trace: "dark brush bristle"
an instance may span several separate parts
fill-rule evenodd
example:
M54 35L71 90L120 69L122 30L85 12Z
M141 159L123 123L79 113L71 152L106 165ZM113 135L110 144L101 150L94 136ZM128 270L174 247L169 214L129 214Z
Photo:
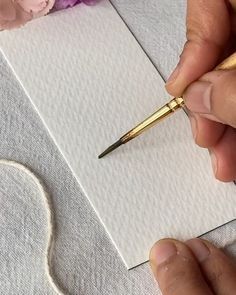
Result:
M119 140L113 144L109 147L102 153L97 157L100 159L104 157L104 156L110 153L116 149L124 143L120 140Z

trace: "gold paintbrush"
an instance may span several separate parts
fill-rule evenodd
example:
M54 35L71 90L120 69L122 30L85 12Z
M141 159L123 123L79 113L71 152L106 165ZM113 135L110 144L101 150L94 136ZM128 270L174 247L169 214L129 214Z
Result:
M99 155L99 159L103 157L117 148L123 144L127 143L129 141L138 136L146 130L152 127L165 118L172 114L177 110L184 107L185 106L184 101L182 97L176 97L178 98L174 98L168 103L159 109L154 113L142 122L128 132L124 135L116 142L106 149L103 153ZM216 70L231 70L236 69L236 53L234 53L220 64L216 67Z

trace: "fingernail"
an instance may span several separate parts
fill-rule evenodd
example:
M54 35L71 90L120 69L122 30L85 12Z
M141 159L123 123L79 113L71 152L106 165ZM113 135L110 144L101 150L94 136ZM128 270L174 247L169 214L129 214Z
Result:
M154 253L152 253L152 257L154 257L156 265L160 265L166 261L171 257L177 254L177 249L174 243L173 243L169 241L160 241L159 243L155 245L152 251L154 251Z
M166 83L166 85L173 83L177 78L179 74L180 70L180 64L178 64L168 79Z
M201 113L210 113L211 111L211 98L212 84L208 82L197 81L190 85L184 94L184 99L187 106L192 112Z
M194 140L196 140L197 134L197 121L193 114L192 115L190 111L189 113L189 117L191 125L192 132Z
M214 174L215 175L217 174L218 166L218 164L216 156L211 150L209 150L211 159L212 167Z
M201 239L193 239L186 242L187 246L188 245L199 262L202 262L207 259L207 258L210 254L209 248L206 245Z

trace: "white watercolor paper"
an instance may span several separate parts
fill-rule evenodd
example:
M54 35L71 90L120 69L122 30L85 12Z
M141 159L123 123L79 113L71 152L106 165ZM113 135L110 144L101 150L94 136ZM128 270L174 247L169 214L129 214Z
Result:
M91 8L81 5L34 21L19 30L0 33L1 49L65 158L108 232L128 268L133 267L147 260L150 248L155 241L166 236L182 239L198 236L218 226L235 218L236 203L235 188L234 184L225 184L217 182L210 172L211 166L207 151L196 147L192 139L188 119L182 111L100 161L97 157L104 149L132 127L151 113L169 99L164 90L164 82L110 3L106 0Z

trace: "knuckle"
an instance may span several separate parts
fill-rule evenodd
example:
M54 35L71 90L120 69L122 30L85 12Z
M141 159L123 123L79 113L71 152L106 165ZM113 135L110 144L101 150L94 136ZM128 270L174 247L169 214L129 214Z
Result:
M199 277L195 267L192 260L188 258L176 256L170 259L160 266L157 271L157 276L159 284L163 294L175 294L179 291L190 288L193 290L197 289L199 286Z
M227 19L228 21L228 15L226 7L224 1L218 1L200 0L196 1L192 0L189 0L188 4L187 13L187 26L188 30L187 33L187 37L195 41L204 40L208 42L212 42L218 46L222 46L222 43L226 42L229 37L225 28L225 34L222 34L222 25L220 21L219 23L219 18L226 22L225 27L226 29L228 24Z
M192 40L200 43L201 42L205 41L207 42L211 40L211 42L213 41L212 38L212 28L214 27L215 23L215 19L208 13L206 19L207 17L207 22L202 21L202 19L201 18L197 18L194 16L188 16L187 19L187 33L186 31L187 38L188 40Z
M165 283L163 290L163 293L170 294L175 294L181 291L182 290L192 290L190 291L198 290L199 286L199 276L196 276L195 272L191 274L190 272L189 274L189 270L183 270L185 271L180 271L172 276L169 276Z
M178 284L179 286L180 284L182 289L183 287L182 283L180 283L180 280L184 279L185 275L186 277L186 272L182 271L178 271L180 272L173 274L175 275L169 276L168 276L165 282L165 284L162 290L164 294L171 294L178 288Z

